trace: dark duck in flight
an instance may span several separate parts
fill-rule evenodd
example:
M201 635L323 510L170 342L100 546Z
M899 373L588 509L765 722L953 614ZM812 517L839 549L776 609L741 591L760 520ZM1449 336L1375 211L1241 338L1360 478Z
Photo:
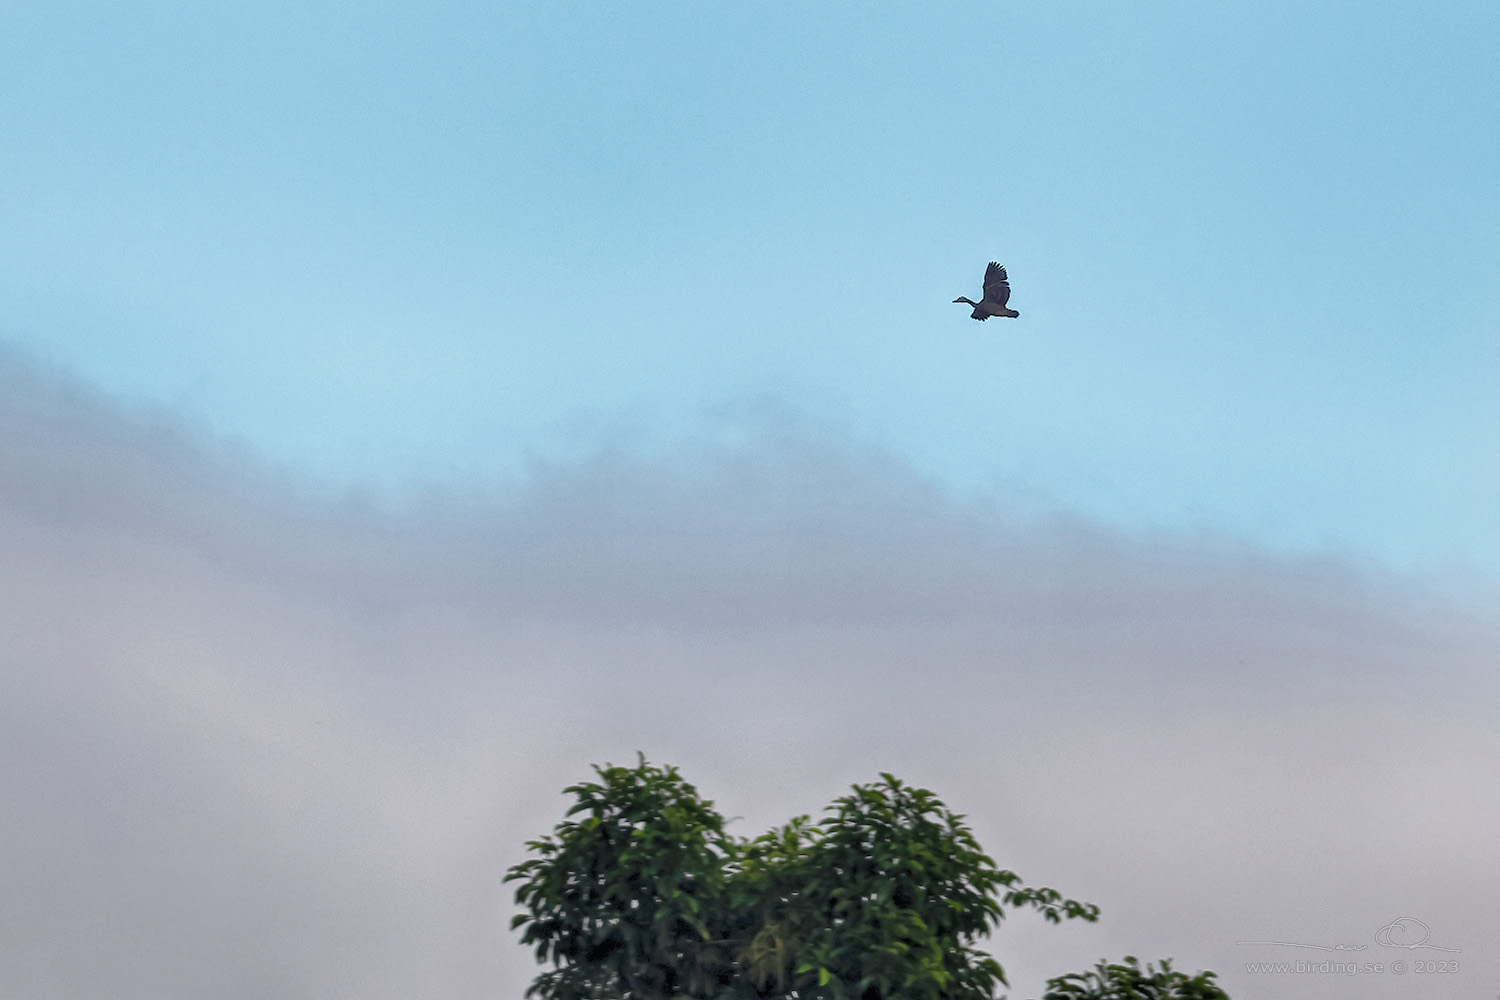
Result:
M1015 318L1019 316L1018 312L1007 307L1011 289L1005 268L996 262L990 262L986 268L983 284L983 299L979 302L975 302L965 297L955 298L954 303L963 303L973 307L971 318L982 321L992 316Z

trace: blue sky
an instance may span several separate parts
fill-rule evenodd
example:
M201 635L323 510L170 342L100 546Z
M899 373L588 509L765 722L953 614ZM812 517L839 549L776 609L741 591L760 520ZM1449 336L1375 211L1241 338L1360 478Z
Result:
M126 399L167 408L323 483L486 484L601 435L647 448L700 426L704 413L764 398L844 424L958 491L1019 490L1129 527L1218 528L1275 546L1336 548L1409 567L1466 563L1500 571L1500 395L1495 388L1500 328L1499 71L1500 18L1490 5L1330 4L950 5L878 12L851 5L134 4L12 4L1 31L0 338ZM949 300L975 294L989 258L1010 267L1019 322L974 324Z

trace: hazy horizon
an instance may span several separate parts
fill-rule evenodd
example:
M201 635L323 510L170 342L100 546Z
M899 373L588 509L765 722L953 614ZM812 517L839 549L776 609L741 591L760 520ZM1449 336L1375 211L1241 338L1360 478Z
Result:
M1057 929L1017 913L993 942L1019 996L1035 995L1045 977L1129 953L1219 970L1233 996L1409 996L1410 985L1387 977L1245 976L1242 962L1280 957L1236 940L1362 942L1399 917L1415 917L1463 955L1464 985L1500 974L1483 943L1497 930L1489 837L1500 814L1494 752L1500 629L1491 613L1427 583L1339 561L1284 558L1221 537L1128 537L1077 516L955 501L887 454L840 431L769 411L741 420L732 446L711 432L653 464L602 445L590 460L537 469L511 492L438 498L403 514L307 494L177 424L134 416L87 388L11 361L0 389L6 736L6 968L18 995L144 997L222 995L481 997L516 992L535 969L506 928L511 892L499 880L529 840L562 819L562 788L604 761L673 763L748 834L821 806L884 769L935 791L970 820L999 863L1103 907L1100 925Z

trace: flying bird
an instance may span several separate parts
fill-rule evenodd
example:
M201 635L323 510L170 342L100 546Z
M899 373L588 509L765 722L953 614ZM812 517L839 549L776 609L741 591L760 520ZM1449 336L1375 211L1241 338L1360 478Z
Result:
M988 263L984 276L982 301L976 303L966 297L959 297L953 302L967 304L973 307L971 318L982 321L986 320L991 316L1015 318L1019 316L1018 312L1007 307L1011 289L1005 268L996 262Z

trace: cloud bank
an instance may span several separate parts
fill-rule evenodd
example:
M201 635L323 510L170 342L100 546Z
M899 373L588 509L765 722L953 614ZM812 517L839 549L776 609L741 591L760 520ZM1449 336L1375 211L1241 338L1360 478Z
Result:
M500 876L563 813L561 788L604 760L675 762L747 834L822 805L882 769L931 788L970 819L990 853L1028 878L1102 905L1100 925L1054 928L1017 913L991 942L1019 997L1037 995L1045 977L1130 953L1218 970L1235 997L1492 997L1500 975L1494 831L1500 828L1500 627L1433 587L1339 558L1279 558L1226 538L1123 534L1019 499L957 503L879 449L765 404L740 408L655 456L604 446L574 463L535 462L527 477L501 489L428 491L397 511L360 497L316 494L166 416L129 411L63 376L6 356L0 362L0 972L8 996L57 998L471 998L519 995L536 968L506 928L513 908ZM1247 962L1350 959L1387 964L1385 973L1251 973ZM1460 960L1459 973L1393 975L1391 961ZM1429 927L1428 948L1397 948L1416 939L1403 916Z

